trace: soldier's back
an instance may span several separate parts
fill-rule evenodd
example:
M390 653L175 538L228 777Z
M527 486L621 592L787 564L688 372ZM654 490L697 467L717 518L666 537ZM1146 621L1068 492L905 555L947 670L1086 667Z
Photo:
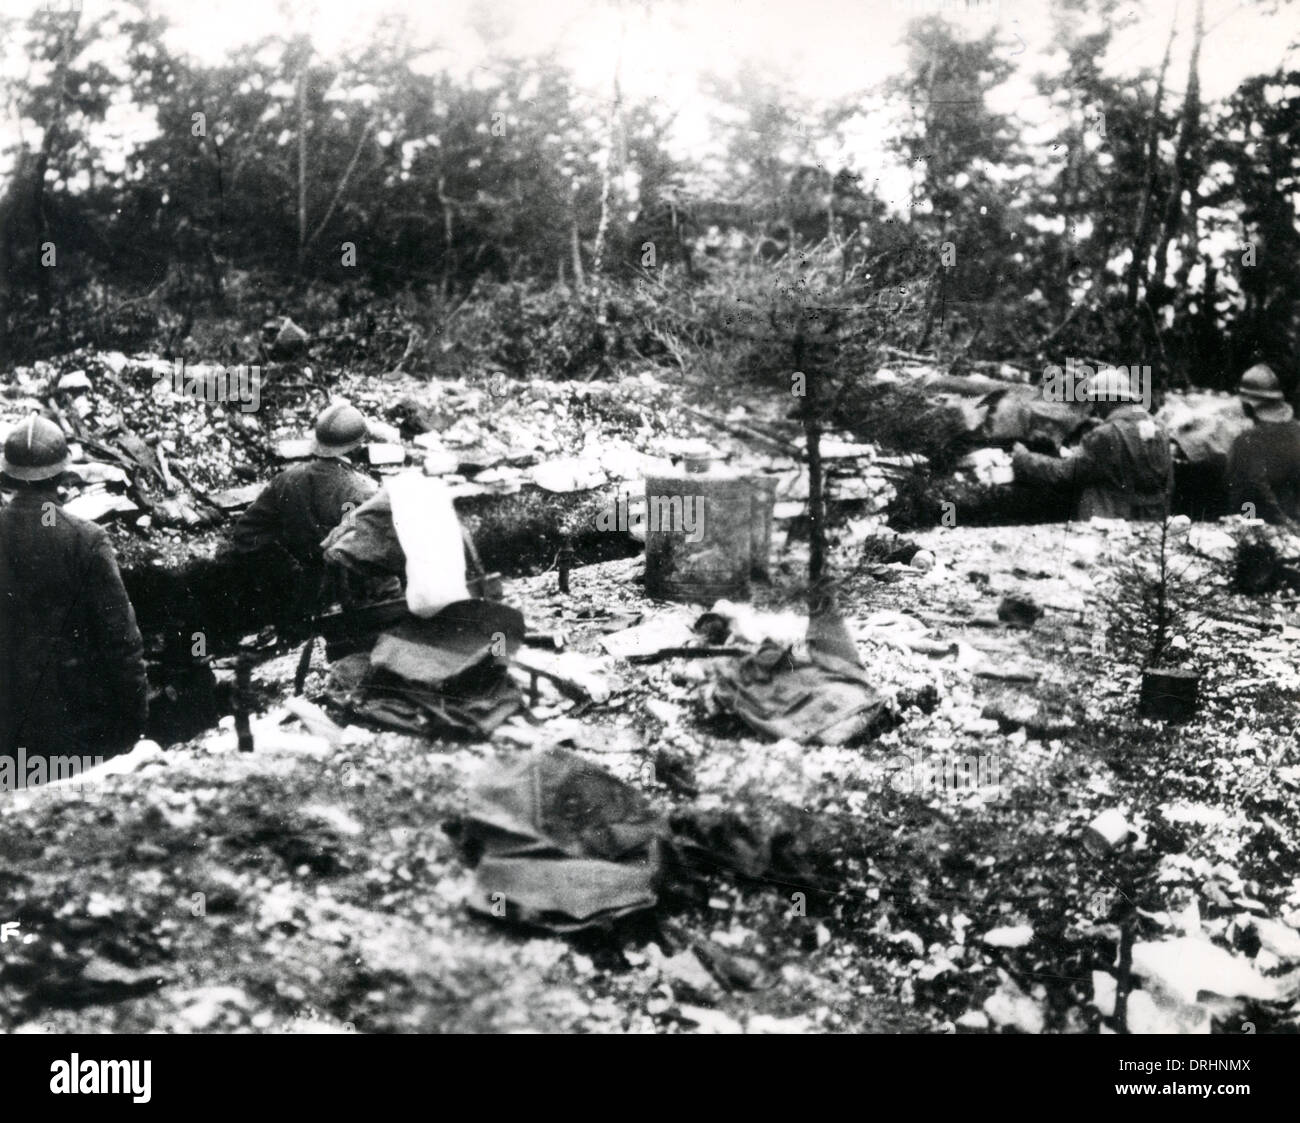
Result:
M1227 470L1231 511L1238 512L1244 503L1251 502L1260 507L1262 495L1276 502L1282 516L1300 520L1300 421L1292 420L1281 422L1261 422L1242 433L1235 439L1228 455ZM1262 517L1277 517L1278 512L1261 512Z
M75 751L79 740L74 731L96 670L88 665L93 629L92 614L100 607L91 572L91 560L105 532L96 526L67 513L49 498L20 494L0 512L0 752L14 752L19 742L32 751Z

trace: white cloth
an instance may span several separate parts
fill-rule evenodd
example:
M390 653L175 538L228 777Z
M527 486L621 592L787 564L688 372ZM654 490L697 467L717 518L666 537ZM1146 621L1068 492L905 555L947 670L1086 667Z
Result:
M411 614L426 618L434 615L449 604L470 597L465 577L465 555L461 530L448 486L440 479L425 476L421 473L407 472L390 477L385 484L391 498L393 524L406 559L406 598Z

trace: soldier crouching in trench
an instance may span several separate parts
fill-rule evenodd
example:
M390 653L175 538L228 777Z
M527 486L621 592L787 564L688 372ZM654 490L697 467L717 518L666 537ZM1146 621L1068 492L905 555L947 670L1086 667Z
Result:
M1256 364L1242 376L1238 392L1245 413L1254 422L1253 426L1237 436L1229 451L1226 469L1229 491L1229 513L1243 513L1253 508L1258 517L1272 524L1285 526L1300 534L1300 425L1275 373L1265 364Z
M365 446L369 434L364 416L352 405L336 401L317 416L311 459L288 468L272 479L247 511L239 519L217 560L245 571L257 587L253 594L274 604L278 631L290 632L319 606L326 570L321 543L349 511L360 506L378 490L376 483L350 464L347 456Z
M7 776L23 787L28 781L27 768L12 769L14 761L38 764L38 775L58 776L129 749L144 730L148 709L146 671L141 636L108 537L102 529L61 509L57 487L68 466L68 446L59 427L34 413L7 434L0 464L0 482L15 492L13 500L0 511L0 780Z

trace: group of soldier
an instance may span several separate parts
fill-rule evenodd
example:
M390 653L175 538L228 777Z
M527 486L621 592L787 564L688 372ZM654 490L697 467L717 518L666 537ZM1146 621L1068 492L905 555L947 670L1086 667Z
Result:
M110 756L129 748L144 731L149 702L142 638L106 532L60 507L59 485L70 467L67 439L55 422L34 413L14 427L5 440L0 480L13 497L0 511L0 755L54 756ZM317 417L311 458L276 475L237 522L222 554L254 566L259 553L274 548L295 562L299 588L285 591L286 602L311 600L324 576L322 542L347 514L375 494L377 484L348 461L367 443L366 419L353 406L335 402ZM1169 436L1136 398L1128 377L1100 371L1086 389L1098 421L1072 457L1050 457L1016 446L1013 465L1017 480L1073 490L1078 518L1162 519L1169 513L1173 478ZM1228 457L1228 484L1234 511L1250 503L1260 519L1300 526L1300 426L1273 371L1261 364L1245 372L1238 393L1253 426L1237 438Z
M1120 371L1101 371L1090 380L1085 393L1098 422L1083 438L1074 456L1056 457L1031 452L1018 443L1011 459L1016 480L1025 484L1068 489L1073 496L1075 516L1083 521L1095 517L1135 520L1161 519L1169 515L1173 488L1173 458L1170 437L1140 401L1130 378ZM1229 451L1225 469L1229 510L1300 530L1300 425L1275 373L1266 365L1256 364L1244 373L1237 388L1243 411L1254 424L1236 437Z
M21 747L27 759L108 757L129 749L144 732L148 711L148 689L142 637L107 534L99 526L66 511L60 504L59 485L70 468L68 443L57 423L34 413L8 433L0 463L0 481L13 497L0 511L0 756L16 757ZM374 494L378 486L348 461L367 441L366 419L353 406L336 402L317 418L311 459L287 469L272 480L236 524L223 553L235 562L254 565L269 547L294 559L303 586L314 589L323 568L321 542L346 514ZM285 589L286 600L299 594Z

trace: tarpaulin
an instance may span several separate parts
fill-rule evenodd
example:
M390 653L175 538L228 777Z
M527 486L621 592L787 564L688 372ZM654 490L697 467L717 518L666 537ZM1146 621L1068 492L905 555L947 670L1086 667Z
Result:
M651 885L652 871L647 867L584 859L555 860L498 858L485 858L478 867L474 894L469 905L477 912L500 915L502 909L510 909L520 920L561 932L575 931L655 906L658 897Z
M570 931L601 924L657 904L656 882L661 866L661 844L667 826L639 792L568 750L553 748L489 767L470 792L467 812L458 826L459 842L477 873L469 905L474 911L560 931Z
M1226 463L1228 453L1236 437L1253 425L1243 411L1240 399L1235 396L1209 393L1191 393L1182 395L1169 395L1154 419L1164 427L1183 458L1193 464L1210 464L1221 470Z
M521 644L526 629L522 614L506 605L480 600L461 600L430 619L411 617L381 635L369 656L350 656L335 666L330 679L352 713L390 727L430 735L449 730L485 736L522 707L522 698L506 672L508 661Z
M371 665L412 682L431 687L438 687L487 659L495 657L504 660L516 652L525 635L524 619L520 611L498 603L476 600L462 600L447 606L430 619L410 618L380 636L371 654Z
M886 701L873 688L838 614L830 606L811 615L808 626L808 658L797 657L790 647L768 639L751 655L717 664L707 698L722 712L733 714L755 730L776 739L789 738L801 743L842 744L868 731L884 712Z
M363 692L349 700L351 712L383 726L430 737L452 733L484 737L522 708L522 699L517 688L501 670L482 669L465 676L439 690L423 689L397 677L374 671L367 677Z
M480 914L562 933L600 925L659 905L667 895L702 889L707 880L721 873L788 884L820 886L794 834L784 830L772 834L754 829L735 813L685 808L667 822L640 792L574 753L557 747L489 764L471 788L464 815L448 827L476 875L468 906Z
M1088 415L1087 404L1045 400L1041 387L1014 386L994 397L987 420L980 434L986 440L1005 443L1015 441L1028 442L1045 440L1059 448L1071 440L1084 423Z

